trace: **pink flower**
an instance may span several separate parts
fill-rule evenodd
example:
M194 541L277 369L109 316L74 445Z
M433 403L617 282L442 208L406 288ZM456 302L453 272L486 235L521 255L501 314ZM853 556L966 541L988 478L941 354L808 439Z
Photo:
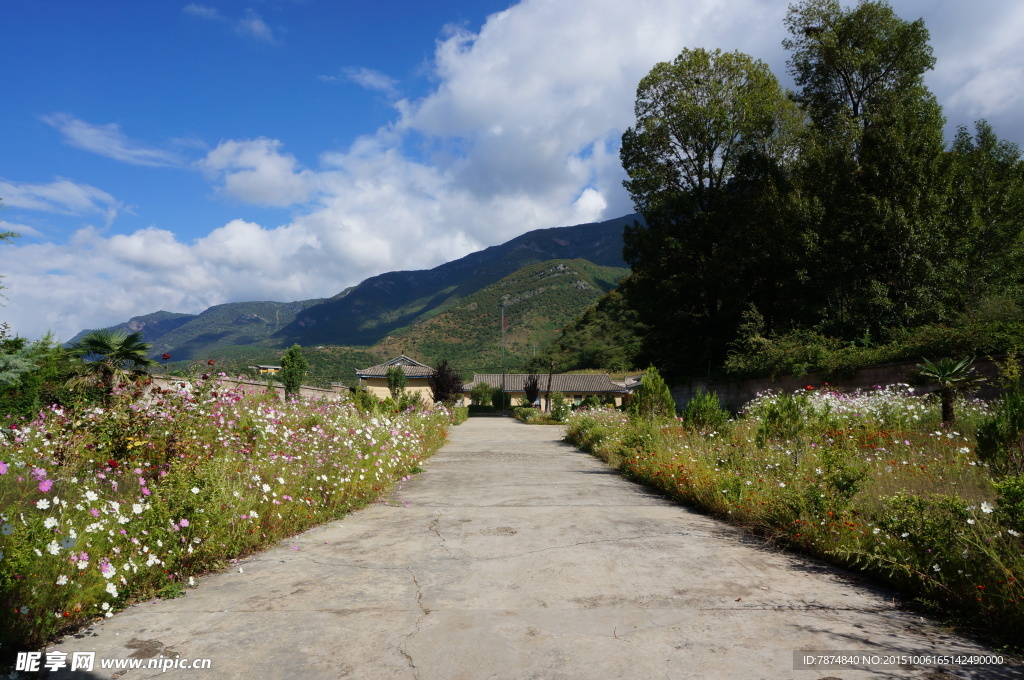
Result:
M191 524L190 523L186 518L185 520L184 518L180 520L179 525L181 528L187 527Z
M53 484L52 480L47 479L40 482L38 486L40 492L47 493L51 488Z
M89 511L92 516L96 518L97 518L101 515L100 514L99 510L95 508L91 508Z
M143 495L148 497L151 493L151 492L147 487L143 486L141 489Z
M8 470L8 464L2 461L0 461L0 474L6 474Z

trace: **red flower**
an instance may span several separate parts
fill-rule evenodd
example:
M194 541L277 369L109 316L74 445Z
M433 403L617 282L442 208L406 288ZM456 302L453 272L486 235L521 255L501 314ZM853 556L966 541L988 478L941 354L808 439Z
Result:
M807 390L811 390L814 389L812 385L807 385L806 388Z
M207 363L208 363L208 365L212 366L216 363L215 362L213 359L209 359Z
M166 361L170 359L171 358L171 354L169 353L163 353L162 355L162 359Z
M112 468L117 468L119 465L118 461L114 460L115 459L111 459L107 461L108 465Z

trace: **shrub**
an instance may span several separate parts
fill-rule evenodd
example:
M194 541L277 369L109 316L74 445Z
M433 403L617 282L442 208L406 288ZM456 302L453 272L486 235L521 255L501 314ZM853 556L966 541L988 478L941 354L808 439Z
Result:
M492 405L493 388L486 383L480 382L471 389L471 399L474 405L488 407Z
M453 425L458 425L466 421L469 416L469 408L465 406L460 406L452 408L452 421Z
M1006 527L1020 533L1024 533L1024 476L1010 476L995 483L995 487L998 493L998 497L996 515L998 520Z
M676 416L676 405L669 389L655 367L651 366L645 372L641 384L633 393L633 398L629 411L632 416L644 418L669 417Z
M977 430L977 453L980 459L988 463L993 472L1004 475L1024 475L1024 385L1018 381L1007 389L991 417L981 423Z
M453 405L461 395L463 390L463 383L458 373L446 359L441 361L429 379L429 384L434 401L449 405Z
M686 405L680 414L687 426L706 432L724 430L729 420L730 414L722 405L717 393L707 393L703 387L698 387L696 392Z
M550 414L553 419L558 422L564 422L572 411L571 404L561 392L554 392L551 396L551 407Z
M537 417L540 413L539 409L527 406L518 406L513 409L513 417L525 423L529 423Z

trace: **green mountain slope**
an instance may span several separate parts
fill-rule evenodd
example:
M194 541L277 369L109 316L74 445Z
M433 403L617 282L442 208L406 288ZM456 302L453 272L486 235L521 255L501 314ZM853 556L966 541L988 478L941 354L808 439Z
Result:
M505 304L505 367L511 370L523 364L537 349L556 339L561 329L582 314L630 272L627 268L598 266L585 259L548 261L528 266L449 305L443 310L413 325L396 331L373 346L379 354L393 356L404 353L432 365L447 358L463 373L501 371L501 304Z
M625 267L622 257L622 227L641 217L630 215L605 222L531 231L504 244L488 248L429 270L391 272L370 278L330 299L303 311L292 323L274 336L281 347L293 344L372 345L397 330L441 312L470 295L529 265L555 259L585 259L600 266Z

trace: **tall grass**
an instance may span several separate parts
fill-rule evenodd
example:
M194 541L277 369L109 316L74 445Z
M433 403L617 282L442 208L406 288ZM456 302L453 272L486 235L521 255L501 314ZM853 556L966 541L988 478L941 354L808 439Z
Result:
M959 403L957 427L946 429L940 423L939 407L902 385L849 394L815 390L799 394L766 394L749 404L742 415L714 431L704 433L679 419L648 423L631 420L615 412L594 410L576 413L569 421L568 440L618 466L624 475L659 489L674 499L700 508L794 548L876 575L927 606L935 613L1019 648L1024 642L1024 540L1010 518L1016 485L1004 483L1007 492L1000 498L989 469L977 459L973 431L990 416L988 406L978 401Z
M108 407L73 411L49 408L31 423L7 424L0 442L0 653L36 648L60 632L112 613L139 597L179 595L199 575L382 497L443 443L452 417L444 409L369 416L348 401L283 403L266 397L246 396L208 380L185 385L184 389L154 394L148 406L123 395Z

